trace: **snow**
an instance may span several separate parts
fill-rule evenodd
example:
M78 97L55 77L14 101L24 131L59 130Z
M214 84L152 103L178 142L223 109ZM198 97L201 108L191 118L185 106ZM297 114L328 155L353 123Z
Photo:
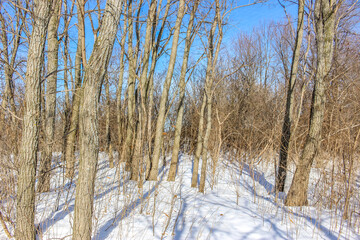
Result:
M212 170L209 165L208 171L205 194L199 193L197 189L191 188L192 156L181 155L176 182L166 182L169 164L161 167L158 182L145 182L143 189L139 189L136 182L126 180L126 175L123 164L120 168L109 168L106 155L102 153L99 158L98 171L96 181L96 195L94 200L93 239L218 239L222 240L233 239L360 239L359 230L351 228L331 211L317 205L312 206L312 198L309 207L288 208L283 205L284 194L276 197L273 190L274 180L274 174L273 165L261 162L254 167L252 163L232 163L222 158L216 170L215 179L212 175ZM71 239L75 199L75 183L63 178L63 169L59 167L54 170L51 192L37 195L36 216L35 222L41 232L40 239ZM310 192L319 174L314 170L312 174ZM0 234L0 239L7 239L2 228ZM286 184L288 189L291 180ZM171 158L167 158L168 164Z

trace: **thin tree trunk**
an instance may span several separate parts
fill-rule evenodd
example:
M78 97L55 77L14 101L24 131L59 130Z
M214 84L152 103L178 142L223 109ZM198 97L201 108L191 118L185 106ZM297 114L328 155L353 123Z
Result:
M199 164L200 156L202 151L203 143L204 120L205 109L206 105L206 93L204 93L203 96L199 119L198 131L196 147L194 159L193 164L192 177L191 186L192 188L196 188L198 184L198 178Z
M19 159L20 164L17 187L16 225L15 234L16 239L24 239L28 240L35 239L35 228L34 224L35 208L35 186L37 158L37 153L39 141L40 104L41 84L41 73L44 63L44 50L46 38L47 28L50 18L51 1L43 0L34 0L34 13L33 18L35 19L29 46L26 75L25 90L25 106L23 124L23 128Z
M216 0L216 9L215 16L211 32L209 36L208 65L209 70L207 71L206 76L205 94L207 95L206 99L207 119L205 134L203 139L202 156L202 164L200 180L199 187L199 192L204 193L205 185L206 174L207 162L208 148L208 144L212 123L212 98L213 92L212 88L215 75L215 70L216 64L218 57L223 36L222 31L222 20L220 14L220 5L219 0ZM219 38L216 46L215 53L214 57L214 49L213 44L216 27L218 25L218 32Z
M199 2L200 1L195 1L192 9L188 27L187 30L186 40L182 65L179 82L179 87L180 91L179 96L179 104L175 127L174 146L173 144L172 157L168 177L168 181L175 181L176 172L180 145L180 140L182 128L182 124L184 111L184 105L185 89L186 85L185 81L188 68L188 60L190 52L190 48L192 44L194 35L193 31L194 31L193 27L195 16Z
M170 57L169 64L160 102L159 112L156 125L155 136L155 141L153 155L151 161L151 166L149 175L147 180L157 181L159 162L160 155L162 143L162 136L164 128L165 121L166 103L168 99L168 94L175 65L179 37L180 33L180 29L183 17L185 13L185 0L180 0L179 3L177 18L175 25L175 30L172 42L172 47Z
M94 48L88 63L85 69L84 84L83 88L85 93L81 101L80 118L80 156L79 175L76 189L73 232L73 239L78 240L91 239L94 191L95 180L99 150L98 131L98 104L101 88L108 66L109 61L111 56L120 18L121 10L121 1L115 0L107 0L104 14L100 28L99 34L94 44Z
M122 88L124 76L125 62L124 64L125 50L125 43L127 32L127 19L128 18L124 17L124 24L123 31L120 44L121 49L120 58L120 69L118 83L116 104L117 108L116 114L117 112L118 133L118 148L119 160L120 162L121 147L123 140L123 127L124 123L123 122L124 120L122 116L123 116L122 105L121 100Z
M134 90L135 92L136 64L136 60L134 56L133 45L133 30L132 7L132 0L129 0L128 6L128 32L129 30L128 39L128 48L129 70L129 74L127 92L128 97L127 102L127 110L128 108L127 115L128 120L127 124L126 135L121 157L121 161L126 161L126 169L130 171L131 164L131 160L130 156L132 155L133 151L132 147L133 137L135 129L135 97Z
M152 54L151 65L150 69L146 89L146 99L148 99L147 125L147 133L148 151L146 155L146 165L145 178L147 179L150 173L151 164L152 148L153 137L152 130L152 123L153 119L152 118L154 103L154 75L158 57L161 55L159 52L160 43L162 39L162 35L165 27L166 20L168 16L170 7L171 5L169 0L168 0L162 22L156 41L155 42L156 34L156 29L160 14L162 2L161 0L159 2L155 20L153 23L152 36L152 50L151 48ZM166 44L164 44L163 49L165 48Z
M56 1L54 4L53 12L49 22L48 31L48 42L47 71L48 75L46 87L45 118L45 139L46 139L44 155L40 161L40 165L38 185L38 192L48 192L50 189L50 175L52 156L52 151L54 142L55 124L56 101L57 79L58 57L59 43L57 34L59 25L61 5L61 1Z
M77 45L77 49L75 59L75 88L73 89L72 106L69 131L67 135L65 160L66 164L66 177L70 179L74 178L75 157L76 139L78 131L79 119L80 102L83 94L82 85L81 67L82 59L81 46L81 42L79 38ZM80 39L80 34L79 37Z
M10 110L16 115L16 107L14 98L13 83L13 77L15 65L15 62L20 42L21 33L23 28L24 23L22 21L20 24L20 15L16 19L17 22L16 25L19 26L16 35L14 35L12 54L11 59L9 55L8 43L8 39L7 34L5 30L6 26L5 20L2 14L0 14L0 20L1 28L4 29L1 34L1 40L3 47L3 56L6 61L4 66L5 80L5 89L2 104L2 109L7 109L9 102L10 104ZM2 8L2 4L0 2L0 8Z
M151 36L152 30L152 23L154 18L154 14L156 10L157 2L156 0L151 0L150 7L148 13L144 46L144 54L142 60L142 70L140 78L140 103L138 107L139 116L138 123L136 130L136 136L134 152L132 161L132 165L131 180L137 181L139 176L139 165L141 164L140 168L143 169L142 163L143 155L143 142L145 134L146 114L146 91L145 86L149 84L147 82L150 80L147 78L149 65L151 44L152 40Z
M291 137L291 128L293 121L294 90L299 62L300 57L300 53L303 35L304 15L304 8L305 0L298 0L298 13L297 32L295 42L295 46L293 54L290 77L288 85L286 106L284 120L282 129L282 133L280 147L280 153L279 164L276 179L276 192L283 192L285 184L287 171L287 164L288 154Z
M110 88L109 84L110 85L108 77L106 79L106 86L105 84L106 94L106 135L105 133L106 139L106 149L108 156L109 160L109 164L110 168L113 168L114 167L113 154L111 138L110 118L111 110Z
M71 109L69 92L68 81L68 76L69 71L68 70L69 66L68 62L69 58L69 54L68 50L69 46L69 38L68 33L69 32L65 31L64 40L64 51L63 58L65 71L64 69L64 83L65 99L65 103L64 116L65 118L63 134L62 151L62 155L64 159L66 154L67 136L69 132L71 111ZM65 13L64 22L68 22L69 20L67 14L67 4L65 1L64 6L64 11Z
M21 39L21 35L23 30L26 17L26 11L23 16L20 13L21 9L17 9L16 24L17 30L14 34L12 52L11 59L9 55L8 43L8 39L6 31L2 31L1 37L1 41L3 45L3 57L6 62L4 66L5 80L5 89L3 97L2 107L4 110L8 108L8 104L10 103L11 118L13 122L12 129L14 138L12 139L13 145L13 153L15 157L18 155L18 135L19 124L15 117L11 116L13 115L16 116L17 112L14 95L14 88L13 75L15 71L15 63ZM2 29L6 29L6 25L5 20L2 14L0 12L0 23ZM4 121L5 114L3 114L2 117ZM2 3L0 3L0 8L2 8Z
M335 25L336 13L341 1L337 1L333 0L329 1L323 0L317 0L315 3L315 8L314 15L316 31L317 64L311 109L309 131L301 157L299 160L291 186L284 204L290 206L300 206L307 205L307 197L309 177L312 164L320 149L321 131L324 116L325 106L325 78L329 72L331 67L333 55L333 43L335 32Z

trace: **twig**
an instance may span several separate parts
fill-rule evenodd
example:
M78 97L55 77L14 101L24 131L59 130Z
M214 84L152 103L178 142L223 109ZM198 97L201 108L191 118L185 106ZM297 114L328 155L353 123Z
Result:
M1 224L4 230L4 231L9 239L13 238L12 237L12 236L9 231L3 218L1 211L0 212L0 218Z

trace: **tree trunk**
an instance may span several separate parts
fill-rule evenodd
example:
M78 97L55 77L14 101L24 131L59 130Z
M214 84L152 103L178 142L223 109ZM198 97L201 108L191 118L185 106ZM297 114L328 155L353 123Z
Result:
M110 168L113 168L114 167L113 154L111 138L110 119L111 109L110 90L110 85L108 77L107 76L105 88L106 88L106 135L106 149L108 156L109 160L109 164Z
M206 103L206 93L204 93L203 96L199 119L198 131L196 147L194 159L193 164L192 178L191 185L192 188L196 188L198 184L198 173L200 156L202 151L204 124L204 118Z
M16 65L15 64L16 59L20 43L21 37L22 32L25 24L26 14L22 15L20 13L21 10L17 10L16 22L16 26L19 26L16 33L14 33L12 51L11 58L9 52L8 45L9 45L7 33L5 30L6 28L6 22L1 12L0 15L0 20L1 28L4 29L1 34L1 40L3 47L3 57L6 61L4 65L5 81L5 89L3 97L2 106L3 110L8 109L12 112L11 117L13 123L11 131L13 132L13 139L10 139L13 145L13 153L16 158L18 154L18 136L19 122L12 115L16 116L17 112L14 95L14 84L13 77L15 70ZM5 120L5 113L1 117L4 122ZM0 3L0 10L2 7L2 3ZM10 109L8 105L8 104L10 103Z
M116 98L117 96L116 102L117 112L116 110L117 115L118 131L118 149L117 147L119 159L118 160L120 161L121 148L123 140L123 129L124 123L121 99L123 81L124 77L124 70L125 66L124 62L125 52L125 43L127 32L127 19L128 18L124 17L124 24L123 31L120 44L121 49L120 58L120 69L118 83L117 93Z
M152 125L153 121L152 117L154 104L154 76L155 70L157 63L158 58L161 54L159 52L160 44L162 39L162 35L165 27L166 20L168 16L170 7L170 0L168 0L165 11L164 15L162 18L162 23L156 39L156 32L157 32L156 28L159 21L161 7L158 7L156 15L154 19L152 33L152 49L151 47L152 54L151 65L148 78L146 89L146 99L148 99L147 126L146 130L147 134L148 151L146 155L146 160L145 166L146 164L145 178L148 179L150 173L151 165L152 148L153 138ZM160 0L158 6L161 6L163 0ZM163 45L163 49L166 47L167 43Z
M17 25L21 25L20 26L17 33L15 33L13 42L12 55L10 59L8 45L9 44L6 30L6 25L5 20L2 14L0 14L0 20L1 28L4 29L1 34L1 40L3 47L3 56L6 62L4 66L5 80L5 89L2 103L2 107L4 110L8 108L8 104L10 103L10 110L16 115L16 107L14 98L13 81L13 77L15 65L15 62L20 42L21 33L23 28L24 22L19 23L20 19L20 16L16 17ZM0 2L0 8L2 8L2 4Z
M127 19L128 25L128 48L129 68L129 72L127 92L128 97L127 106L128 111L127 112L127 116L128 120L127 125L125 142L124 143L121 157L121 161L126 161L126 170L130 171L131 164L131 160L130 156L132 155L133 151L132 146L133 148L133 137L135 130L135 95L134 90L135 92L136 64L136 60L134 56L133 45L133 23L132 14L133 16L132 9L132 0L129 0L128 6L128 21Z
M298 13L297 32L295 42L295 46L293 54L291 69L290 77L288 85L286 106L281 138L280 148L280 152L279 165L276 178L276 192L283 192L285 184L287 171L287 163L289 147L290 142L291 138L291 128L293 120L294 89L300 57L300 53L303 35L304 15L304 0L299 0L298 7Z
M92 231L92 224L94 188L99 148L98 135L98 104L102 83L104 79L112 52L115 39L119 23L121 11L121 1L115 0L107 0L104 14L100 28L99 34L96 40L89 62L85 68L84 83L83 89L86 94L84 94L81 102L80 117L80 156L79 175L76 189L73 232L73 240L91 239Z
M63 132L62 153L62 157L65 158L66 154L67 137L69 133L71 108L69 92L68 81L69 72L68 68L69 68L68 62L69 58L69 50L68 52L69 44L69 38L67 30L65 33L64 40L64 49L63 58L65 71L64 72L64 81L65 101L65 106L64 115L65 119ZM64 12L66 13L64 17L64 22L68 22L69 21L67 9L67 5L65 2L64 7ZM65 165L65 160L64 163Z
M180 91L179 96L179 103L177 116L176 121L175 130L174 143L172 153L172 157L168 177L168 181L175 181L176 172L177 168L179 151L180 145L180 140L182 128L182 124L184 111L184 105L185 91L186 83L185 81L188 68L188 60L190 52L190 48L192 44L194 35L193 31L194 31L193 27L195 16L199 2L195 1L192 9L188 27L187 30L186 40L182 65L179 82L179 87Z
M74 178L75 157L76 139L78 131L79 120L80 102L83 94L82 85L81 67L82 59L81 46L80 35L77 45L77 49L75 59L75 89L73 89L72 106L70 121L69 131L67 136L66 147L66 153L64 161L66 162L66 177L70 179Z
M45 139L46 139L44 155L40 161L40 167L38 185L38 192L48 192L50 189L50 176L52 156L52 151L54 142L55 124L56 101L57 81L58 55L59 46L59 42L57 37L57 33L59 24L61 7L61 1L56 1L54 4L53 12L49 22L48 31L48 39L47 74L48 75L46 87L45 118Z
M215 70L216 64L218 57L223 36L222 33L222 20L220 14L220 5L219 0L216 0L216 9L215 16L212 27L211 32L209 35L208 44L209 44L208 55L208 69L206 75L205 92L206 96L207 121L205 134L203 139L202 156L202 164L200 180L199 187L199 192L204 193L205 185L206 174L207 162L208 148L208 144L212 123L212 98L213 92L212 88L215 75ZM216 27L218 25L218 34L219 36L215 52L215 57L214 54L214 44L213 44Z
M148 72L150 57L151 42L152 24L154 18L154 14L156 10L157 2L156 0L151 0L150 7L148 13L144 46L144 51L142 59L142 70L140 78L140 98L140 102L138 106L139 117L138 122L136 129L136 136L134 152L132 161L132 165L131 180L137 181L139 176L139 167L143 170L143 142L145 134L146 116L147 118L146 109L146 91L145 86L148 85L149 78L148 77ZM140 176L143 174L140 172Z
M151 161L151 166L149 175L147 180L157 181L159 162L160 154L161 150L163 133L165 121L166 103L168 99L168 94L175 65L179 37L182 20L185 13L185 0L180 0L179 4L177 17L175 25L175 30L172 42L172 47L170 57L169 64L161 97L160 101L160 105L159 112L156 125L155 136L155 141L153 155Z
M71 114L69 132L67 140L66 153L65 162L66 160L66 178L73 179L75 171L75 158L76 142L79 130L79 119L80 105L83 94L82 83L82 71L81 66L86 67L85 40L85 36L84 13L84 0L80 0L76 2L78 10L77 14L78 22L78 38L77 49L75 59L75 88L73 92L72 110Z
M39 141L40 108L41 78L41 73L44 63L44 51L47 29L50 17L51 1L43 0L34 0L34 15L33 13L34 23L32 33L29 45L25 87L25 105L22 135L19 159L19 171L17 187L16 227L15 232L16 239L24 239L28 240L35 239L35 228L34 224L35 206L35 186L37 158L37 153Z
M314 14L316 33L317 65L316 69L315 84L313 94L311 109L309 131L301 157L297 166L293 180L284 205L291 206L300 206L307 205L307 196L309 177L312 164L320 149L321 131L324 116L325 106L325 78L329 72L331 67L333 55L333 44L335 32L335 27L336 13L341 1L337 1L333 0L329 1L323 0L316 0Z

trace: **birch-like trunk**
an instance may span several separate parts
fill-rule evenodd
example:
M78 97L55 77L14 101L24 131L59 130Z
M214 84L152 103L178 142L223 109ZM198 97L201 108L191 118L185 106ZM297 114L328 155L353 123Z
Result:
M25 77L25 104L22 135L19 158L19 171L17 187L16 225L15 232L16 239L35 240L36 236L34 223L35 209L35 183L36 177L37 155L39 140L39 136L41 93L41 73L44 63L44 50L48 25L50 18L50 12L52 1L44 0L34 0L34 14L33 12L34 24L29 45L26 74Z
M304 10L305 0L298 0L298 15L297 30L295 42L295 46L293 54L291 69L290 77L288 85L286 106L281 138L280 149L279 165L276 178L276 192L283 192L285 184L287 172L287 164L288 154L291 137L291 128L293 121L294 90L297 76L300 54L301 46L303 37L304 19Z
M40 164L38 186L38 192L48 192L50 189L50 180L51 176L50 173L51 169L52 153L54 141L55 125L56 102L57 80L58 58L59 43L58 38L58 28L59 24L62 1L56 1L54 4L53 11L48 27L48 35L47 46L48 50L47 61L47 76L46 91L45 114L45 147L44 156L41 157Z
M180 0L178 10L177 17L175 25L175 30L172 42L172 47L169 62L168 68L162 93L160 101L159 111L156 125L155 134L155 141L153 155L151 161L151 166L149 175L147 180L157 181L159 162L160 155L163 137L163 133L165 121L166 103L168 99L168 94L170 87L171 82L173 75L177 53L178 42L179 38L181 25L183 17L185 13L185 0Z
M337 10L341 3L341 1L331 0L316 0L315 4L314 17L316 32L316 37L317 61L316 72L314 81L315 83L313 94L311 109L309 130L303 151L297 165L293 180L285 201L285 205L290 206L299 206L308 205L307 197L309 178L311 167L314 160L320 150L321 136L321 132L325 108L325 87L325 79L330 71L333 57L333 44L335 33L335 23Z
M80 117L80 154L79 175L76 188L73 233L73 239L78 240L91 239L92 231L92 221L93 209L94 189L99 149L98 130L98 104L101 88L108 66L112 52L121 14L121 1L117 0L108 0L106 3L104 14L101 24L99 34L94 44L94 47L88 63L85 68L84 83L83 89L86 94L84 94L81 102Z

